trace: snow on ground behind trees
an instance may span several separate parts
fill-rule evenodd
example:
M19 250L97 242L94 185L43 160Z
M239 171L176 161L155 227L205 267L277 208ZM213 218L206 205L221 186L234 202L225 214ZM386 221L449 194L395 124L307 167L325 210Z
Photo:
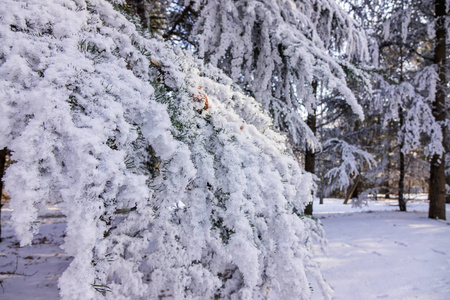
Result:
M388 299L405 300L409 299L436 300L447 300L450 294L450 222L432 220L428 218L428 204L425 200L418 199L407 202L408 212L399 212L397 200L386 200L382 199L378 202L370 201L369 205L357 208L342 204L343 199L325 199L325 205L315 205L314 215L322 221L329 242L328 247L329 256L319 255L317 259L320 264L324 277L334 289L333 299L340 300L379 299ZM314 292L313 299L322 299L320 293ZM447 204L447 215L450 211L450 205Z

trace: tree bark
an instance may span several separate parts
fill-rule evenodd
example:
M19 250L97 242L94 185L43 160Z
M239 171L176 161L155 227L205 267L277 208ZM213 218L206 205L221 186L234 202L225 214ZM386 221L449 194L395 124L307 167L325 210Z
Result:
M362 177L358 176L357 177L354 182L354 183L348 192L346 197L343 203L343 204L347 204L350 199L354 197L358 197L357 186L359 185L360 179ZM355 193L356 191L356 195Z
M400 157L399 171L398 194L398 202L400 211L406 211L406 202L404 198L404 183L406 170L405 165L405 155L402 150L404 146L404 138L402 135L401 139L399 155ZM400 124L399 122L400 130L401 130L404 124L404 113L402 108L399 108L399 118Z
M306 147L305 156L305 171L315 174L315 152L308 147ZM314 109L312 114L308 114L307 120L307 124L309 128L310 128L314 135L316 134L316 110ZM311 202L305 207L304 214L307 215L312 215L313 213L313 202ZM317 95L317 89L318 83L315 79L312 83L313 92L316 97Z
M321 186L321 191L319 200L319 204L324 204L324 188L323 184L319 185ZM323 176L322 175L321 182L323 182L324 178L323 180Z
M306 149L305 158L305 171L315 174L315 152L307 147ZM313 114L308 114L307 120L307 124L314 134L316 133L316 117L315 112L314 110ZM311 202L305 207L304 214L307 215L312 215L313 213L313 203Z
M445 166L446 171L445 172L446 182L446 186L450 187L450 171L449 169L450 167L447 163ZM445 145L446 145L445 152L446 154L450 153L450 142L448 134L448 128L446 128L446 133L445 131L446 136ZM450 204L450 190L447 190L446 188L446 203L449 204ZM447 120L450 119L450 113L449 109L447 109L446 116Z
M437 122L440 122L443 134L443 145L445 145L445 129L443 125L445 121L445 104L446 97L445 93L446 75L446 30L445 26L446 4L446 0L435 0L434 4L435 8L436 22L435 26L436 30L436 42L434 54L434 58L438 73L439 79L437 86L435 100L433 104L433 114ZM430 203L429 210L429 218L446 219L445 202L445 166L444 153L433 155L431 160L429 194Z
M354 189L350 197L351 199L355 198L359 198L360 192L361 192L361 188L360 179L362 177L359 177Z
M385 199L390 199L390 194L391 188L390 183L391 165L392 164L391 157L389 154L392 151L391 146L389 146L388 151L388 162L386 172L386 182L385 187L386 185Z
M398 198L398 202L400 211L407 211L406 205L406 201L404 197L404 189L405 169L405 161L404 154L401 150L400 153L400 174L399 183Z

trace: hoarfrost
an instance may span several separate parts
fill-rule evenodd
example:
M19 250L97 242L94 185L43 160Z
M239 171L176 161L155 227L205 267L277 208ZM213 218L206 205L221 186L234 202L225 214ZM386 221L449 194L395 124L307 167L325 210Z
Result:
M1 63L0 67L1 111L0 146L10 148L15 163L8 169L5 180L14 213L12 219L22 245L29 244L38 227L37 217L40 209L49 203L59 205L67 218L67 231L63 249L75 258L59 280L62 299L151 299L170 294L177 299L234 298L253 299L259 296L306 299L310 296L308 282L316 277L329 297L329 289L320 276L307 246L317 229L298 215L310 201L314 184L310 174L304 173L285 145L285 138L272 130L270 120L258 102L230 84L230 80L218 70L158 40L143 38L133 25L107 1L58 0L33 2L5 0L0 3ZM224 6L230 14L234 6Z

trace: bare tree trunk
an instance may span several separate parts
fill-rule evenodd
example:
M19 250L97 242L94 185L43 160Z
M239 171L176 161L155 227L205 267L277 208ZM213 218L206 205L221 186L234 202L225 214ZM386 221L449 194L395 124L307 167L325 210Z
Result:
M385 198L386 199L390 199L390 193L391 189L390 183L391 165L391 157L388 153L388 161L387 167L386 174L387 177L385 187L386 185ZM390 145L387 152L390 153L391 153L392 150Z
M439 77L439 81L437 85L436 96L433 106L433 114L436 121L443 123L445 120L445 101L446 95L445 91L446 77L446 31L445 25L446 7L446 0L435 0L436 30L436 42L434 55L435 63L437 67ZM429 218L446 219L445 202L445 167L444 152L440 155L433 155L431 160L429 194L430 203L429 210ZM445 139L444 125L441 125L443 132L443 139ZM445 145L445 140L443 140L443 145Z
M405 145L405 132L403 132L404 120L404 111L401 105L398 109L399 119L399 129L400 133L400 137L399 160L399 171L398 194L398 202L400 211L406 211L406 202L404 198L404 190L405 170L405 154L403 153L403 149ZM400 49L401 68L400 73L400 83L404 82L403 81L404 65L403 46L401 46ZM402 3L402 11L403 9L403 1Z
M354 189L352 193L350 198L352 199L355 198L359 198L359 197L361 190L361 183L360 181L361 177L359 176Z
M448 136L446 136L445 145L446 146L445 151L446 154L450 153L450 140L448 134L448 127L446 127L446 132L444 133ZM446 186L450 187L450 171L449 169L450 167L447 163L445 166L446 171L445 172L446 182ZM447 190L446 188L446 203L450 204L450 190ZM447 109L446 111L447 113L447 117L446 115L447 120L450 119L450 109Z
M407 211L406 205L406 201L404 197L404 189L405 169L405 161L404 154L401 150L400 153L400 174L399 183L398 198L398 202L400 211Z
M404 145L404 138L402 135L401 139L399 155L400 157L399 173L398 194L398 202L400 211L406 211L406 202L404 198L404 183L406 170L405 165L405 155L402 150ZM403 126L404 122L404 113L402 108L399 108L400 130Z
M360 178L362 177L358 176L357 177L354 182L354 183L348 192L346 197L343 203L343 204L347 204L350 199L354 197L358 197L357 185L358 187L360 180Z

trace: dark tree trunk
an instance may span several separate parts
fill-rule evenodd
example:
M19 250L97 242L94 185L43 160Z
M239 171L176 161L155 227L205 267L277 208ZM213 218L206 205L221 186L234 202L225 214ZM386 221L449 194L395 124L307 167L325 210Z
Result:
M309 172L314 174L315 170L315 152L307 147L306 149L305 158L305 171ZM309 127L313 132L315 135L316 129L316 119L315 110L313 114L308 114L307 120L307 124ZM313 213L313 203L311 202L305 207L304 214L307 215L312 215Z
M398 202L400 211L406 211L406 202L404 198L404 183L406 170L405 165L405 155L402 150L404 146L404 137L401 137L400 150L399 154L400 158L399 171L398 195ZM400 130L401 130L404 124L404 112L402 108L399 108L399 116L400 124L399 122Z
M5 168L6 160L6 155L8 154L8 150L5 148L1 150L0 151L0 242L2 241L1 232L2 234L1 221L1 209L3 205L1 201L1 200L3 197L3 177Z
M446 144L445 152L447 155L450 151L450 142L447 130L449 129L447 127L445 132L447 136L446 135L445 146ZM450 187L450 172L446 172L445 177L446 175L446 185ZM450 204L450 190L447 190L446 188L446 203ZM446 118L449 119L450 119L450 111L448 108L447 110L447 114ZM450 166L447 164L445 166L446 171Z
M357 176L353 184L348 192L346 197L343 203L343 204L347 204L350 199L354 198L358 198L359 192L357 191L360 181L361 177L359 176Z
M429 212L429 218L435 219L436 218L446 220L445 201L446 203L445 194L445 181L444 172L443 155L434 155L431 161L430 174L430 180L429 197L430 201Z
M315 174L315 152L311 149L308 147L306 147L305 158L305 171ZM314 110L312 114L308 114L307 120L307 124L309 128L310 128L314 135L316 134L316 110ZM305 207L304 214L307 215L312 215L313 213L313 203L311 202ZM312 85L314 95L317 95L317 90L318 82L313 80Z
M386 185L385 199L390 199L390 194L391 188L390 183L391 165L391 157L388 153L388 157L388 162L386 172L386 182L385 187ZM390 153L392 152L391 146L389 146L388 151L389 154Z
M446 55L446 30L445 26L446 4L446 0L434 0L435 8L436 22L435 26L436 30L436 42L434 55L435 63L437 67L439 77L439 81L437 85L436 96L433 106L433 114L436 121L443 123L445 120L445 104L446 65L445 61ZM429 194L430 203L429 210L429 218L446 219L445 202L445 169L444 152L440 155L434 154L431 160ZM441 124L443 132L443 138L445 139L444 125L443 127ZM445 145L445 141L443 141L443 145Z
M404 197L404 189L405 169L405 161L404 154L401 150L400 152L400 174L399 183L398 198L398 202L400 211L406 211L406 201Z
M321 186L321 192L320 197L319 204L324 204L324 187L322 183ZM323 183L323 178L321 180Z
M350 197L351 199L358 198L360 194L360 179L358 179L357 184L356 182L355 188L352 193Z

